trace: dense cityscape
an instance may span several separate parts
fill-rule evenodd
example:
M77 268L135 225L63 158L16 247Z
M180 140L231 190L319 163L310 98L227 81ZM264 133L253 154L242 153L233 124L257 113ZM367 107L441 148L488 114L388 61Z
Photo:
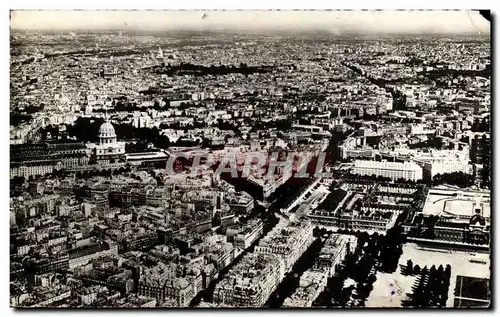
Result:
M490 35L334 36L326 34L243 34L235 32L170 32L164 34L118 31L41 32L11 31L10 55L10 306L15 307L101 308L108 307L271 307L490 307L491 92ZM252 157L264 157L264 162L245 174ZM229 155L235 162L235 172L221 172ZM290 156L293 168L290 174L279 163ZM308 177L298 177L299 171L309 171Z

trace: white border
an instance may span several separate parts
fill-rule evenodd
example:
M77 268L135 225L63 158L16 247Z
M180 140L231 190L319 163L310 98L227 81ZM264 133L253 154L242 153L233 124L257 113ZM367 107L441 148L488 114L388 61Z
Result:
M473 1L461 0L449 1L421 0L412 2L404 1L372 1L368 0L330 1L313 0L303 1L292 0L284 1L255 0L244 2L217 0L206 1L196 0L170 1L153 1L149 0L133 1L111 1L93 0L79 1L57 0L32 1L26 0L3 0L1 4L3 10L1 15L2 25L1 31L2 41L2 59L0 75L2 79L1 85L3 101L1 120L2 138L0 138L2 147L1 158L4 168L0 169L2 182L3 214L5 218L4 241L1 245L3 257L1 271L1 284L4 289L1 300L4 304L1 307L3 314L11 315L17 313L9 307L7 296L9 291L8 232L8 180L7 166L9 162L8 153L9 142L7 138L8 132L9 109L8 104L9 88L9 65L7 61L9 54L9 22L8 9L206 9L258 9L262 10L271 9L329 9L333 7L337 9L478 9L492 9L494 14L500 12L497 8L499 1L478 0ZM232 311L208 311L208 313L264 315L274 316L295 313L313 314L317 311L268 311L234 310ZM120 310L114 311L96 311L83 310L70 312L77 316L86 316L90 313L99 315L104 314L118 316L129 311ZM169 312L156 310L151 313L166 314L194 314L199 311L178 310ZM35 313L39 314L66 313L67 311L56 312L52 311L22 313L28 316ZM358 311L350 313L361 314L372 313L385 314L385 311ZM320 310L326 313L345 315L347 312L338 310L328 311ZM498 124L500 120L500 110L495 110L494 115L494 122ZM143 310L130 312L134 314L150 314L151 312ZM419 314L424 312L405 310L403 314ZM496 153L500 147L498 139L494 135ZM495 186L493 195L499 198L499 186ZM498 93L498 80L494 79L496 93ZM466 314L470 311L453 311L452 313ZM498 214L495 218L495 228L500 227L496 224L500 218ZM494 66L498 64L497 53L493 60ZM493 32L495 37L494 41L498 43L498 32ZM498 285L497 277L500 273L496 272L494 285ZM497 178L500 168L493 170ZM497 295L494 291L493 298ZM427 315L431 311L425 311Z
M210 1L190 0L165 2L152 0L130 1L126 0L118 2L97 0L79 1L49 0L42 1L22 0L12 1L7 1L8 8L15 9L19 8L30 9L228 9L242 9L246 10L255 9L263 10L274 9L290 10L291 9L316 9L320 10L327 9L437 9L487 9L492 8L492 1L482 0L475 0L474 2L462 0L451 1L421 0L413 2L405 1L380 1L356 0L329 2L318 0L299 1L295 0L290 0L285 2L264 0L240 1L216 0Z

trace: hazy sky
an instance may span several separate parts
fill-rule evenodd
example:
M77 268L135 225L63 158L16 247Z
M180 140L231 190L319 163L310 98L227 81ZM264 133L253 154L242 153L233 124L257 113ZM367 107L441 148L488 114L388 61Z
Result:
M318 29L330 31L334 34L349 31L400 33L428 32L435 33L489 33L490 27L488 22L477 12L469 11L295 11L104 11L11 11L11 28L16 29L34 30L39 29L60 29L64 30L77 29L93 30L98 29L139 29L143 30L194 29L223 29L248 30L271 29Z

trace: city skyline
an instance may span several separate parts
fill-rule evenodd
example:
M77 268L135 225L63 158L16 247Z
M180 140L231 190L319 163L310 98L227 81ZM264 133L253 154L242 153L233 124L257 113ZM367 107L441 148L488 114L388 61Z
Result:
M425 11L419 10L397 11L361 11L357 10L331 11L316 10L312 11L218 11L212 10L154 11L98 10L79 11L75 10L39 10L11 10L10 23L12 30L49 30L62 31L83 30L155 31L173 31L178 30L191 31L231 31L253 33L272 31L290 31L299 32L318 31L327 32L333 35L339 35L357 33L372 34L448 34L484 35L490 33L490 26L488 21L482 17L478 11L466 11L462 10L452 11L439 10ZM66 19L59 19L62 13Z

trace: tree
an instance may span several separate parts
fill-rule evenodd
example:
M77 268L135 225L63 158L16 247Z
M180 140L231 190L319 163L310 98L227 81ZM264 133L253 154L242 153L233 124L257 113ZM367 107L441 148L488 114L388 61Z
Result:
M406 273L410 275L412 275L413 267L413 263L410 258L409 260L408 258L406 266Z
M436 174L433 179L432 183L436 186L445 183L452 185L458 186L462 188L464 188L468 187L472 185L474 180L472 176L464 173L462 172L451 172L453 173Z
M444 273L444 269L442 264L440 265L439 266L437 270L439 272L441 273L439 274L443 274Z
M434 264L430 269L430 274L433 275L435 274L437 270L436 271L436 267Z
M83 142L96 142L98 137L98 132L100 127L104 121L102 118L98 118L92 117L90 118L78 117L74 124L67 127L67 131L70 136L75 137L78 141Z
M413 271L413 275L419 274L421 273L421 269L419 265L418 264L414 266Z
M445 273L445 277L448 278L451 276L451 265L447 264L444 272Z

